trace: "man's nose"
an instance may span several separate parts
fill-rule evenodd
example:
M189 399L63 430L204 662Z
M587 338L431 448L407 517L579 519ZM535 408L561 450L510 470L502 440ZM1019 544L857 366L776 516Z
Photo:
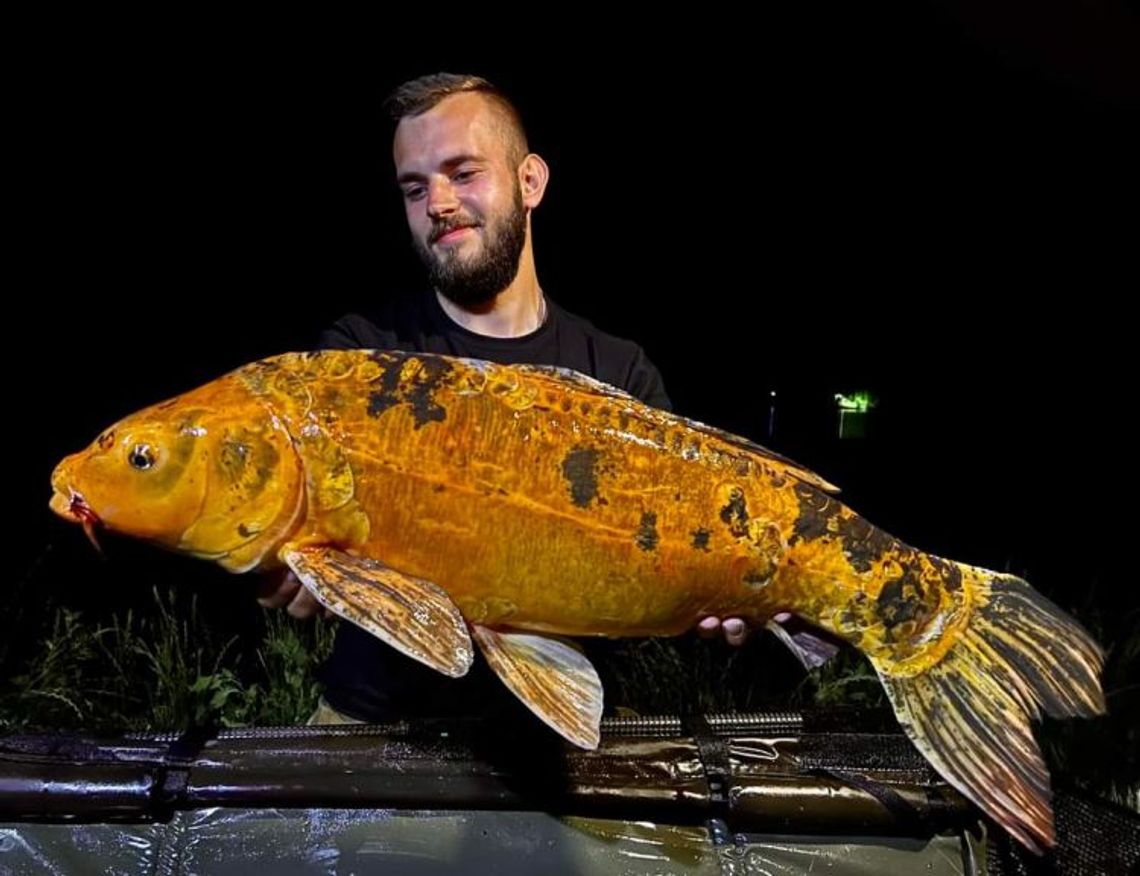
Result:
M456 195L455 189L448 180L442 179L429 181L427 197L427 211L429 216L433 218L439 218L455 212L459 206L459 201Z

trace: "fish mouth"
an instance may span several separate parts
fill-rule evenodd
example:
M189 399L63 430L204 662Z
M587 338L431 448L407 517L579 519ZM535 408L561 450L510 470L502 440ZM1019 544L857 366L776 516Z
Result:
M51 510L70 522L79 523L82 527L87 537L98 551L102 554L102 549L96 537L96 528L103 526L103 522L79 492L68 486L66 494L57 488L49 504Z

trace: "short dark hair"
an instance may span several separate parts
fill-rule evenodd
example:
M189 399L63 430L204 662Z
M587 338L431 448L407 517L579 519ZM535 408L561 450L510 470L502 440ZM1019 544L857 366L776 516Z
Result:
M483 77L442 72L427 75L405 82L392 91L384 102L383 107L392 122L397 125L401 119L427 112L446 98L460 93L473 92L484 96L491 106L497 118L499 132L507 148L507 156L512 165L517 167L529 152L527 137L518 110L502 91Z

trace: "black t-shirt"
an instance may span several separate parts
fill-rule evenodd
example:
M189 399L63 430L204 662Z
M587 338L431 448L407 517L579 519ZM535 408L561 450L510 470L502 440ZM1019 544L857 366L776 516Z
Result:
M394 349L409 352L427 352L487 360L505 364L535 364L568 367L622 389L649 404L666 409L671 408L660 374L637 344L603 333L586 320L569 313L547 298L547 319L537 331L518 338L498 338L479 335L458 325L444 312L434 294L391 298L376 314L348 314L320 335L321 348ZM325 697L333 708L354 717L375 722L395 721L401 718L489 713L519 707L515 699L479 658L466 677L452 680L404 655L353 624L342 623L337 632L333 651L320 676L326 686Z
M472 332L455 323L443 310L434 294L390 299L381 310L368 316L353 314L343 317L321 335L320 346L324 348L394 349L409 352L425 352L480 359L506 364L555 365L570 368L622 389L650 405L667 409L671 407L659 373L637 344L601 332L586 320L569 313L547 298L547 319L539 329L528 335L512 338L489 337Z

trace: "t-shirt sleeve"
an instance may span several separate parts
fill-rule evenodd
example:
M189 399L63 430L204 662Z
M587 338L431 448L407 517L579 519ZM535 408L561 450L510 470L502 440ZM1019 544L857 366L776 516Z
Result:
M642 401L652 406L666 410L672 410L671 402L665 390L664 382L659 371L638 345L631 360L624 384L622 388Z

